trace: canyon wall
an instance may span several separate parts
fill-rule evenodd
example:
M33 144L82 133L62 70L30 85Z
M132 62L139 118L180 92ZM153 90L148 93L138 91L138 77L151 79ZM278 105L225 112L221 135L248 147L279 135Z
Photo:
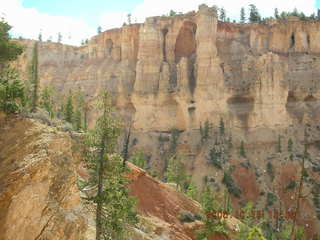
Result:
M249 200L254 201L258 208L264 208L267 201L267 193L273 193L281 200L276 203L290 209L295 205L294 190L285 188L288 184L299 179L300 160L298 156L307 147L311 160L306 163L309 176L304 187L313 197L303 200L302 209L308 216L300 216L300 223L306 225L308 234L312 236L320 226L320 207L311 199L320 198L320 124L320 21L299 21L294 18L284 21L279 20L262 23L243 24L218 22L216 10L201 4L198 11L172 17L150 17L142 24L127 25L119 29L108 30L92 38L87 45L79 47L66 46L58 43L40 42L39 50L40 86L53 85L61 92L67 93L78 88L84 90L88 101L92 103L101 89L106 89L112 94L114 103L125 120L132 123L131 151L142 147L149 160L149 167L161 175L167 164L168 158L172 152L181 153L194 182L201 187L209 181L219 192L225 187L221 182L225 173L230 172L242 193L240 197L233 197L234 206L239 206ZM28 65L32 56L33 40L20 40L28 48L16 63L23 79L27 79ZM226 156L221 170L209 164L210 150L215 146ZM274 167L275 178L269 178L267 171L268 163ZM92 109L89 122L93 125L98 113ZM247 157L239 156L241 142L245 149ZM204 138L202 133L207 121L208 137ZM225 125L225 132L219 134L221 122ZM291 138L293 149L287 146Z

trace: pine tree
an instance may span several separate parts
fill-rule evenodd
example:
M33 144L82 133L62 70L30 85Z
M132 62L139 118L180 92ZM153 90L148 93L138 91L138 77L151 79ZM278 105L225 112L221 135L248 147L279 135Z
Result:
M100 26L99 27L98 25L97 32L99 35L102 31L102 27Z
M281 153L282 151L281 141L281 137L279 134L278 139L276 152Z
M74 110L73 107L73 100L71 91L70 91L68 96L66 105L64 111L65 109L64 117L65 115L65 120L70 123L72 123Z
M62 36L60 32L58 33L57 42L60 43L61 43L62 39Z
M140 149L134 152L132 157L131 157L130 161L137 166L143 169L146 169L147 167L147 160L144 153L143 149Z
M131 25L131 14L127 14L128 24Z
M41 43L42 41L42 35L41 30L38 36L38 39Z
M226 12L224 8L222 8L224 7L220 8L220 11L219 20L225 22L226 20Z
M197 188L195 184L191 183L190 183L187 189L186 194L189 197L194 200L198 200L198 197L199 193Z
M74 95L75 100L74 113L73 120L73 124L75 128L76 131L78 131L84 128L83 125L84 105L85 106L84 94L79 88L79 90L75 92L75 97Z
M126 186L128 182L124 176L127 169L122 166L123 159L117 154L115 148L117 144L117 139L120 133L120 121L115 117L114 110L111 106L110 96L105 91L99 95L98 109L102 113L96 122L95 128L89 131L86 138L86 145L87 149L85 158L86 164L90 177L86 184L88 187L97 187L97 191L92 197L87 198L96 205L96 240L108 239L117 240L127 239L126 233L129 225L136 222L134 207L135 204L132 198L128 196L128 190Z
M280 16L279 15L278 9L276 8L275 7L274 13L274 17L277 19L279 19Z
M185 166L181 159L182 157L179 155L175 155L169 159L168 167L167 168L165 173L165 177L166 177L168 182L172 182L177 184L177 188L181 190L183 190L182 188L184 185L188 180L188 176L186 175L186 171Z
M245 15L245 11L244 7L242 7L240 13L240 21L241 23L245 23L246 19Z
M257 22L261 21L261 17L256 6L254 4L250 4L249 7L249 21L253 23L253 22Z
M241 141L240 150L240 156L244 158L246 158L246 154L245 150L244 143L245 142Z
M55 117L54 116L54 105L53 98L54 92L53 88L49 87L45 87L41 92L40 97L40 107L44 108L48 113L51 118Z
M197 239L201 240L206 239L211 239L212 235L218 233L228 237L228 232L226 229L226 224L224 219L222 218L216 217L215 214L220 213L222 212L220 206L219 202L217 198L212 192L208 186L207 186L204 191L201 197L201 202L203 215L205 216L203 221L204 225L202 229L196 231Z
M293 142L291 138L289 138L288 143L288 152L292 152L293 150Z
M33 55L31 63L30 73L31 77L31 82L33 87L32 90L32 102L31 111L34 112L35 112L38 104L38 98L39 92L38 94L39 88L38 69L38 44L37 41L34 45L33 50Z
M225 134L225 128L223 118L220 118L220 125L219 126L220 136L224 136Z

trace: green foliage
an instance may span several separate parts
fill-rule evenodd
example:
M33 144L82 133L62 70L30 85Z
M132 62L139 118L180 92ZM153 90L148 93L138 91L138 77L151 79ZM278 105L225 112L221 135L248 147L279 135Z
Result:
M277 199L277 196L272 193L269 192L267 195L266 206L268 207L272 206Z
M250 4L249 7L249 20L251 23L255 22L259 22L261 21L261 17L256 6L254 4Z
M13 113L17 111L22 103L24 99L24 89L22 83L17 78L17 74L16 72L13 68L7 67L0 70L0 110L1 110L7 113Z
M240 232L236 235L236 240L266 240L261 229L254 222L254 218L253 214L254 210L254 205L252 202L248 202L242 209L243 217L241 220L243 224L240 225Z
M271 181L273 181L275 176L274 170L273 166L271 162L268 162L267 165L267 172L271 179Z
M219 20L225 22L226 20L226 12L224 8L223 7L219 9L220 14L219 15Z
M127 233L128 225L135 224L137 221L134 208L135 204L134 200L128 195L128 190L126 186L129 181L123 176L127 170L123 165L123 160L119 155L115 153L115 148L117 144L117 139L120 133L120 121L115 117L115 113L112 107L109 95L104 91L100 96L98 105L98 109L101 115L96 122L95 128L89 131L86 136L86 142L85 161L90 177L84 186L91 188L97 188L97 192L92 196L86 199L97 205L96 212L96 239L117 239L119 240L128 239Z
M295 188L296 186L296 182L293 180L290 181L290 182L286 187L287 190L291 190Z
M171 154L175 154L176 153L176 149L178 144L178 140L180 133L181 132L177 129L172 129L171 132L171 141L169 149L169 151Z
M54 116L54 100L53 98L55 94L54 89L51 87L44 87L46 88L42 89L40 96L40 107L46 110L51 118L55 117Z
M278 138L277 147L276 148L276 152L281 153L282 152L281 141L281 137L279 134Z
M25 99L24 96L24 88L22 84L18 79L18 75L15 69L9 66L9 62L15 60L22 53L24 48L11 40L9 33L11 27L3 18L0 22L0 110L10 113L16 112L19 109L20 105L23 105Z
M29 71L30 77L30 81L32 86L31 93L31 111L34 112L35 112L38 105L38 98L39 92L38 94L39 88L38 69L38 44L37 41L34 45L33 50L33 54L31 62L30 70Z
M210 127L210 123L207 119L204 124L204 126L203 128L201 123L200 122L200 127L201 141L202 143L206 141L209 138L210 134L209 135Z
M244 143L245 142L241 141L239 154L240 154L241 157L246 158L246 154L245 150Z
M188 197L194 200L198 200L199 194L198 190L195 184L191 183L190 183L187 189L186 194Z
M171 10L170 9L169 16L172 17L173 17L177 15L177 13L175 11Z
M279 17L279 13L277 8L275 8L274 11L274 16L277 20Z
M189 177L186 173L186 169L184 164L182 161L182 156L178 155L175 155L169 159L168 166L165 173L165 177L166 177L168 182L171 182L176 183L178 188L180 188L181 191L182 189L182 187L188 182L189 178Z
M73 99L71 91L70 91L68 96L67 98L67 102L64 110L65 112L64 111L65 120L70 123L72 123L74 111L73 106Z
M289 138L288 143L288 152L292 152L293 150L293 142L291 138Z
M208 162L218 169L222 169L222 152L216 147L212 147L214 148L210 149Z
M291 240L292 226L291 224L286 224L279 234L279 239L284 240ZM297 240L305 240L305 231L303 227L297 226L295 237L294 239Z
M138 149L140 150L135 151L132 156L130 160L132 163L139 167L143 169L146 169L147 167L147 160L144 153L143 149Z
M238 198L239 198L241 194L241 190L237 187L232 177L229 173L225 172L224 171L224 176L222 180L222 183L225 184L228 190L228 192Z
M97 32L99 35L102 31L102 27L100 26L99 27L98 25Z
M224 219L214 217L213 214L215 212L221 211L221 208L219 208L219 202L217 198L212 192L209 187L206 187L206 188L203 193L201 198L202 212L205 217L203 218L204 225L203 229L197 230L196 233L197 239L201 240L205 239L209 239L209 237L216 233L219 233L228 236L228 232L226 228L226 224Z
M4 68L6 63L15 60L22 53L24 48L20 45L19 44L12 41L9 34L9 29L10 31L11 27L7 22L5 22L3 18L0 22L0 70Z
M220 123L219 128L220 136L224 136L225 134L225 127L224 123L223 118L220 118Z
M186 222L188 223L196 221L194 220L199 220L199 216L196 216L191 213L192 212L187 211L183 211L179 213L178 219L182 222Z
M241 23L245 23L246 19L244 6L243 8L242 6L240 13L240 21Z

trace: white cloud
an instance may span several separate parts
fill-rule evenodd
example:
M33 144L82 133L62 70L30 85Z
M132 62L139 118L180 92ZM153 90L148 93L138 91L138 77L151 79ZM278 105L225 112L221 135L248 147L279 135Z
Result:
M135 18L139 22L144 22L146 17L154 16L158 16L169 13L171 9L177 12L181 12L185 13L193 10L197 10L199 5L204 3L210 6L216 5L219 7L223 7L226 9L227 15L232 20L239 20L241 6L244 7L248 13L248 4L255 4L263 17L273 16L275 7L280 11L292 11L296 7L299 11L303 11L307 16L315 12L316 12L316 0L292 0L288 1L272 0L159 0L143 0L145 1L135 7L132 12L132 22L135 22ZM123 22L127 22L127 13L123 12L115 15L111 13L105 13L101 23L105 30L110 26L115 27L122 27ZM109 21L109 25L105 24Z
M53 16L39 12L39 11L33 8L23 8L21 0L0 0L0 4L1 8L0 13L12 27L11 33L16 37L21 36L25 38L37 39L41 29L42 34L42 38L44 41L51 37L53 41L57 41L57 37L59 32L61 33L62 37L62 42L66 44L79 45L82 39L88 38L92 36L96 33L96 30L91 27L83 20L75 19L70 17L62 16Z
M79 45L82 40L90 37L96 34L96 28L86 23L84 19L77 19L65 16L53 16L40 12L33 8L24 8L22 4L22 0L0 0L0 18L3 14L5 18L13 28L10 32L16 37L21 36L25 38L37 39L41 28L42 32L43 40L47 40L51 36L53 41L57 41L57 37L59 32L63 35L62 42L68 44ZM308 15L316 11L316 0L292 0L288 1L272 0L159 0L144 0L141 4L137 5L131 12L132 16L131 19L132 23L139 22L144 22L146 17L168 14L171 9L177 12L181 12L185 13L189 11L197 10L200 4L204 3L210 6L217 5L226 9L228 18L239 20L240 8L244 7L248 8L248 5L252 3L256 5L263 17L272 16L276 6L280 11L291 11L296 7L299 11L303 11ZM124 22L127 22L127 16L128 12L106 12L100 16L100 24L104 30L122 26Z

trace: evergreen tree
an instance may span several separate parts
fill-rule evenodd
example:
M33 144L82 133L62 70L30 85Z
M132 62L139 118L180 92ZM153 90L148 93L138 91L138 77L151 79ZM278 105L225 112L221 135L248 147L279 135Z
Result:
M171 10L170 9L169 16L172 17L177 15L177 13L175 11Z
M243 8L242 6L240 13L240 21L241 23L245 23L246 19L244 6Z
M276 8L275 7L274 13L274 17L277 19L279 19L280 16L279 15L278 9Z
M186 194L189 197L194 200L198 200L198 197L199 193L195 184L191 183L190 183L187 189Z
M41 43L42 41L42 35L41 30L38 36L38 39Z
M220 136L224 136L225 134L225 129L224 122L222 118L220 118L220 125L219 126Z
M99 35L102 31L102 27L100 26L99 27L98 25L97 32Z
M110 96L104 91L99 98L98 108L101 114L96 123L95 128L89 131L86 138L86 147L87 147L85 159L90 177L86 184L87 187L97 187L97 192L86 200L92 201L96 206L96 240L108 239L117 240L121 240L128 239L126 235L129 225L136 223L134 207L135 204L132 198L128 196L128 190L126 186L128 182L124 176L127 169L122 167L122 158L116 154L115 149L117 143L117 139L120 133L120 126L119 119L115 118L114 110L111 106Z
M131 14L127 14L128 24L131 25Z
M30 70L30 74L32 87L32 102L31 111L34 112L35 112L38 104L38 98L39 92L38 94L39 88L38 69L38 45L37 41L34 45L33 49L33 53Z
M54 116L54 104L53 100L54 92L53 88L49 87L45 87L41 92L40 97L40 107L44 108L49 114L52 119Z
M245 142L241 141L240 150L240 156L244 158L246 158L246 154L245 150L244 143Z
M197 239L200 240L207 239L211 239L212 235L218 233L228 237L228 233L226 229L226 224L224 219L215 216L216 213L221 213L222 211L220 207L219 208L220 205L217 198L212 192L208 186L207 186L203 193L201 197L201 202L203 215L205 216L203 221L204 223L203 229L198 230L196 231Z
M58 33L57 42L60 43L61 43L62 39L62 36L60 32Z
M71 91L70 91L68 96L66 105L64 111L65 109L64 117L65 115L65 120L70 123L72 123L74 110L73 107L73 100Z
M320 9L317 9L317 19L320 19Z
M169 159L168 167L167 168L165 173L165 177L166 177L168 182L172 182L177 184L177 188L181 190L183 190L182 188L188 180L189 179L187 175L186 176L186 171L185 166L181 159L182 157L179 155L175 155Z
M254 4L250 4L249 7L249 21L253 23L253 22L257 22L261 21L261 17L256 6Z
M221 21L225 22L226 20L226 12L224 8L223 7L218 10L220 10L219 19Z
M279 134L278 139L277 145L276 152L281 153L282 151L281 141L281 137Z
M293 142L291 138L289 138L288 143L288 152L292 152L293 150Z
M133 155L130 160L133 164L143 169L146 169L147 167L147 160L144 153L143 149L140 149L136 151L133 154Z
M81 129L83 129L83 118L85 102L84 98L84 94L79 88L79 90L75 92L75 104L74 109L73 124L75 128L76 131L78 131Z
M22 82L18 80L18 75L15 69L10 66L10 61L16 60L21 53L22 53L24 48L11 40L9 33L11 27L3 18L0 22L0 110L10 113L16 112L19 108L25 102L24 93L24 88Z

